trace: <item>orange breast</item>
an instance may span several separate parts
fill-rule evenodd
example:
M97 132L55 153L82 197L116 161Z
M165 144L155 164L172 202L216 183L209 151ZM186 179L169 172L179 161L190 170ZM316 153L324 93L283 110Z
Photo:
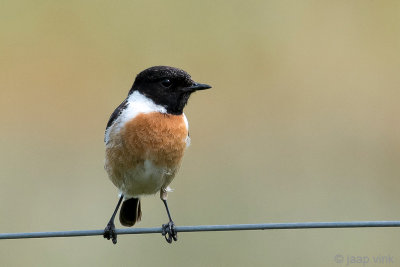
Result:
M154 165L170 168L175 168L181 162L186 145L185 141L188 133L184 120L183 115L174 115L164 114L156 112L140 114L125 124L122 134L126 149L128 154L127 156L139 160L147 159L152 161Z
M125 194L133 196L141 194L152 194L169 185L180 165L186 146L186 140L188 132L183 115L169 115L156 112L140 114L126 123L120 131L116 126L111 126L110 133L110 140L106 146L106 153L105 168L109 175L110 180ZM153 167L147 169L145 162L151 162Z

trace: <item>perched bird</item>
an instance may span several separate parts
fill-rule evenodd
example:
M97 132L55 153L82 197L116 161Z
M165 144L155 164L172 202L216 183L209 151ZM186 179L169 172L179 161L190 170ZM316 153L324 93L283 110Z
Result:
M164 203L169 220L168 224L163 224L163 234L168 242L177 241L177 234L167 204L167 194L170 190L169 185L172 181L180 166L184 152L190 141L188 127L188 122L183 110L192 92L212 88L208 85L194 82L189 74L181 69L165 66L155 66L145 70L138 74L126 98L115 110L108 121L105 133L105 168L111 181L120 190L120 198L111 218L104 231L104 238L111 239L113 243L117 244L117 236L115 230L114 219L121 203L122 205L119 218L122 225L127 226L132 226L141 219L141 196L160 192L160 198Z

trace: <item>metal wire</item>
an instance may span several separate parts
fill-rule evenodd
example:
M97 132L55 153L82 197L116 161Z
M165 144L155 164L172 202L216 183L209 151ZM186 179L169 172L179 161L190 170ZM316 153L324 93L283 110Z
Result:
M288 229L300 229L323 228L354 228L377 227L400 227L400 221L352 221L348 222L308 222L286 223L275 223L253 224L214 225L188 226L176 226L176 232L194 232L217 231L257 230ZM12 233L4 233L0 234L0 239L14 239L37 238L62 237L92 236L103 235L104 230L81 230L77 231L42 232ZM119 235L130 234L141 234L162 233L162 227L156 227L154 228L140 228L116 229L116 233Z

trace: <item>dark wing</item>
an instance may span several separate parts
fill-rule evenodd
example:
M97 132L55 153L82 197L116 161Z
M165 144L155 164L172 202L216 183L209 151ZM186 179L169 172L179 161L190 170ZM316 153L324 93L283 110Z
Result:
M114 110L114 111L111 115L106 127L106 129L105 131L112 125L117 118L128 105L128 103L126 99Z

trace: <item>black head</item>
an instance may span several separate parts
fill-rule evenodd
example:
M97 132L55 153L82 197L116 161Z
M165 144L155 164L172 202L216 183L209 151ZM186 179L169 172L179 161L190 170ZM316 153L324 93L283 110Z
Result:
M165 107L168 113L178 115L182 114L184 108L191 94L198 90L202 90L211 88L211 86L194 82L189 74L181 69L165 66L155 66L145 70L138 74L132 87L129 93L129 95L138 90L139 92L152 100L157 104Z

